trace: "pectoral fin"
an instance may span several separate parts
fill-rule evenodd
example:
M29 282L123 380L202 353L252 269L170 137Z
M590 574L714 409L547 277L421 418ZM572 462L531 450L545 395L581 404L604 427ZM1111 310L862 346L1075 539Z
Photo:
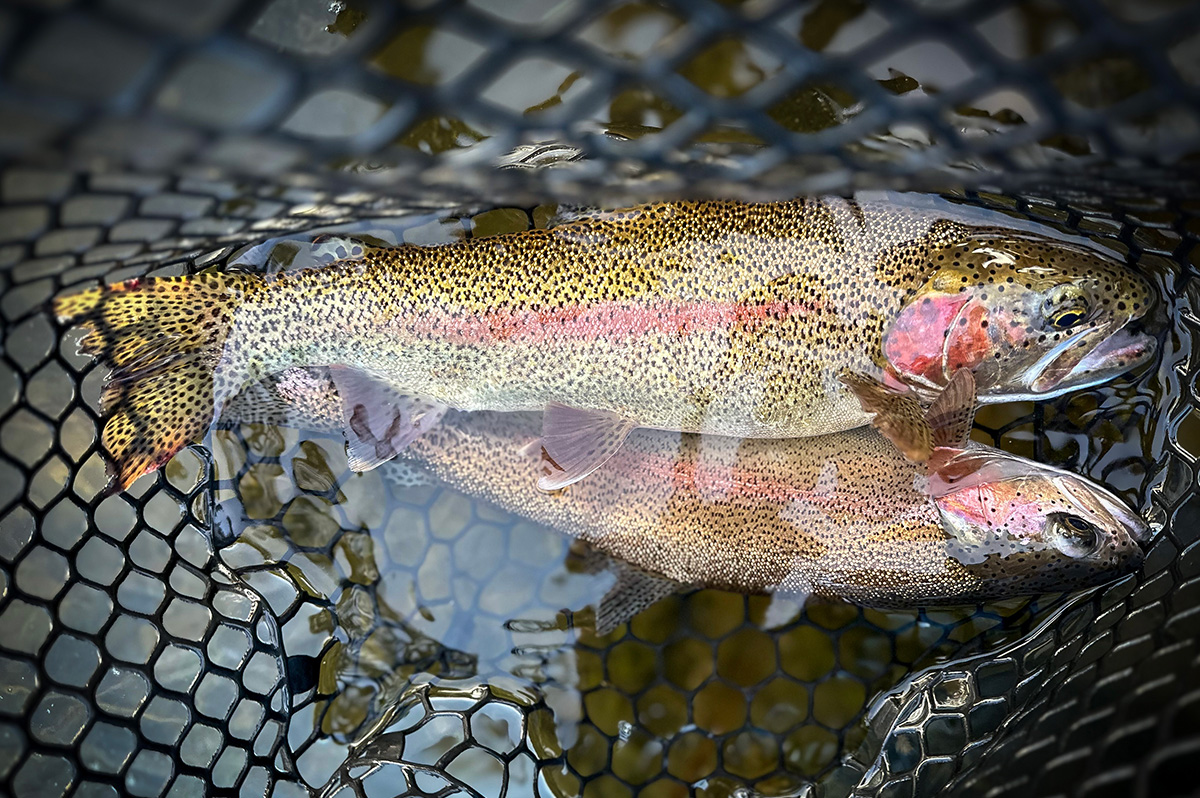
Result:
M863 410L874 414L871 423L909 459L920 463L928 460L933 451L933 435L923 409L914 395L908 392L899 392L888 388L872 377L856 373L847 373L840 379L857 397Z
M331 366L329 370L340 398L349 465L356 472L368 471L393 458L414 440L437 424L448 408L441 403L400 393L384 383L356 369L342 366Z
M932 433L932 442L934 447L962 447L967 443L977 407L977 394L976 381L972 371L965 369L960 369L954 373L945 388L936 398L925 415Z
M873 378L857 373L843 375L842 380L858 398L863 410L875 414L871 423L909 459L919 463L928 462L937 449L956 449L965 445L968 440L977 405L976 384L973 372L960 368L927 410L923 409L913 393L889 388Z
M636 425L630 420L610 412L578 409L551 402L546 406L541 444L544 453L545 473L539 478L538 487L545 491L557 490L580 480L602 465L616 452Z

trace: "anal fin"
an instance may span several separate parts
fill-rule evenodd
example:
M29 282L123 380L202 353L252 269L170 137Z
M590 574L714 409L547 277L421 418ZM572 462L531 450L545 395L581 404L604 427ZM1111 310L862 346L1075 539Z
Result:
M545 472L539 479L538 486L541 490L550 491L560 489L580 480L598 468L613 456L636 425L630 420L610 412L579 409L551 402L545 409L541 446L544 452Z
M621 561L613 559L609 565L617 580L600 601L596 609L595 631L597 635L605 635L662 599L683 588L682 584L666 577L656 575Z
M340 398L349 465L356 472L368 471L393 458L414 440L437 424L449 407L428 399L402 394L384 383L356 369L343 366L331 366L329 370Z

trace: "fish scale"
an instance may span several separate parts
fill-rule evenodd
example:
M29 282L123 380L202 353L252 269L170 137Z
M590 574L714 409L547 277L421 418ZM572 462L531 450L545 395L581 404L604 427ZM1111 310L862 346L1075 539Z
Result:
M381 470L384 478L399 486L428 483L430 475L457 490L580 539L642 572L680 584L720 588L746 593L779 593L849 599L874 606L957 604L1099 584L1135 569L1143 557L1138 542L1148 536L1147 525L1116 497L1083 478L972 443L956 441L988 474L988 479L944 496L932 496L926 467L909 460L871 427L801 439L744 439L653 430L636 430L605 467L581 482L550 493L535 488L539 420L535 413L452 413ZM231 403L223 424L262 423L336 433L339 399L328 377L315 370L292 370L281 379L258 384ZM1072 556L1059 550L1055 519L1061 514L1082 514L1097 530L1096 550ZM969 414L930 414L952 419L959 437L969 426ZM606 596L617 608L630 606L629 596Z
M356 468L372 468L408 445L414 428L431 426L445 409L519 411L566 405L577 412L548 415L543 444L554 462L571 464L540 483L546 489L571 484L601 465L635 426L769 439L817 435L858 427L870 419L841 381L850 371L908 386L929 401L957 367L974 370L982 401L1050 395L1105 380L1148 359L1154 341L1124 329L1150 305L1145 281L1091 249L1026 230L969 223L942 208L885 200L832 199L753 204L728 201L666 203L565 221L559 226L432 247L363 247L361 256L320 268L275 276L202 274L97 288L56 301L59 320L92 327L84 349L106 361L121 387L104 437L122 486L157 466L206 427L228 399L253 381L295 367L330 366L344 402L344 428ZM174 358L187 370L188 406L154 387ZM1054 318L1071 321L1059 329L1048 327Z
M267 373L310 363L343 363L376 375L402 391L431 397L459 409L535 410L550 400L621 413L643 426L708 429L742 435L804 435L865 423L865 416L849 401L826 406L805 397L824 399L837 372L846 369L880 371L868 352L913 280L884 294L855 282L851 291L810 275L793 275L797 263L832 262L847 250L824 204L795 202L752 213L737 203L671 206L540 231L432 248L403 247L368 251L357 265L291 275L241 311L239 338L264 340L269 323L301 340L324 339L332 329L346 331L335 341L323 341L307 353L265 346L286 356L263 362ZM800 364L826 355L830 339L848 344L828 367L815 371ZM321 297L323 308L316 315L297 309L296 297ZM761 334L774 305L772 337ZM912 230L898 229L890 238L912 238ZM787 378L788 390L771 390L772 383Z
M868 428L801 439L739 439L647 430L636 431L609 463L586 480L554 493L537 492L529 475L536 463L517 454L521 444L537 436L537 420L526 414L455 414L416 442L404 456L455 488L587 541L608 554L679 583L751 593L776 593L843 598L878 607L966 603L1099 584L1136 568L1142 557L1137 539L1146 537L1146 525L1113 496L1083 479L970 442L965 449L974 456L1018 467L1025 496L1005 519L985 519L955 495L931 498L924 468L907 460L875 430ZM1055 547L1052 531L1056 513L1080 511L1055 480L1069 480L1075 491L1111 502L1085 516L1102 531L1098 551L1086 557L1066 556ZM1006 477L963 491L985 496L1012 494Z

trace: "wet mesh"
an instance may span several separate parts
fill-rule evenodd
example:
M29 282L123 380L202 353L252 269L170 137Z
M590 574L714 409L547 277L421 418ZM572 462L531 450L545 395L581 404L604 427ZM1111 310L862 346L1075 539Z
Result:
M1200 10L1188 2L737 3L431 2L415 10L367 3L107 0L82 6L36 1L0 8L0 315L0 792L15 795L265 795L565 796L802 795L811 783L824 795L1188 795L1200 742L1200 522L1194 490L1200 433L1193 351L1200 207L1194 181ZM265 269L301 266L313 230L390 230L416 244L545 224L549 203L614 203L679 195L775 196L913 186L1085 234L1126 257L1171 300L1158 310L1161 361L1139 375L1053 403L984 408L976 422L982 440L1101 479L1165 525L1140 574L1094 593L957 611L885 613L834 604L800 609L709 590L668 598L602 638L589 632L591 609L612 578L556 534L402 473L350 476L337 439L251 424L220 432L123 494L106 495L96 409L104 370L74 352L78 334L56 331L43 304L59 291L100 280L192 272L245 259L248 247L275 238Z

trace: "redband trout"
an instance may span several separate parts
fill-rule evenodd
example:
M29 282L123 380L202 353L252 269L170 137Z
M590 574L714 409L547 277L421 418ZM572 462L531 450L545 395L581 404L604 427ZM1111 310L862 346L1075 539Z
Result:
M758 438L810 436L855 428L869 419L839 377L856 371L931 400L957 368L973 371L983 402L1053 396L1110 379L1151 357L1155 340L1131 329L1151 303L1148 283L1095 250L1022 229L967 224L938 209L889 201L805 200L775 203L691 202L659 204L568 221L554 227L430 247L378 247L325 267L273 276L210 273L128 281L58 298L54 309L60 321L90 327L80 347L113 369L104 394L104 441L121 487L159 466L205 431L226 401L251 382L293 367L328 366L343 404L343 427L353 468L364 471L386 461L436 424L446 409L544 410L542 438L552 468L538 483L546 490L566 486L594 470L617 451L632 428L646 427Z
M967 440L974 405L970 380L957 378L927 413L925 434L935 446L927 463L914 463L871 427L814 437L786 439L741 439L657 430L636 430L607 464L588 479L551 493L538 490L540 421L536 413L448 413L440 425L413 443L383 474L400 483L411 481L413 465L460 491L589 542L602 551L670 582L755 593L836 597L878 607L949 605L1076 589L1110 580L1138 568L1149 527L1120 498L1083 477ZM336 395L327 377L294 369L264 391L231 404L232 421L260 420L318 429L334 429L339 416ZM878 417L898 413L894 429L911 431L923 423L909 416L898 395L881 393L869 403ZM260 409L273 406L272 416L263 416Z

